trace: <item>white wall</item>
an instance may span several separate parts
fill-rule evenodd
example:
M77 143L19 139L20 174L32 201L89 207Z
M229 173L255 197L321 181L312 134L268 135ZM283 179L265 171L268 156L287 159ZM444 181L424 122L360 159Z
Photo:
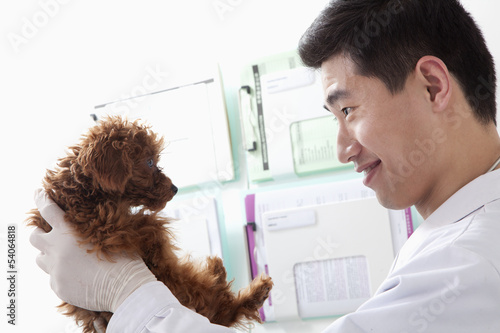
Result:
M53 308L60 303L50 290L48 278L35 264L36 251L28 244L29 231L23 225L26 211L33 207L32 192L39 186L46 168L53 166L55 160L63 154L65 147L74 143L90 122L88 115L95 105L117 99L135 92L148 72L157 71L158 90L197 75L215 62L220 62L226 70L224 80L228 93L235 93L238 83L238 67L254 58L294 48L300 36L327 1L323 0L293 1L281 0L267 1L263 0L113 1L24 0L0 3L1 45L0 83L2 90L0 105L2 125L0 133L1 150L0 177L1 182L0 259L0 277L1 332L12 332L71 333L74 327ZM239 256L246 255L237 242L242 239L241 230L242 214L238 195L246 182L240 180L222 189L220 196L223 201L227 235L234 240L228 244L235 249L230 261L238 286L245 284L246 268ZM7 286L6 281L6 241L7 224L17 223L18 258L19 262L17 327L6 325ZM500 62L499 24L497 16L498 2L494 0L463 0L483 28L492 52ZM286 326L272 325L256 329L263 332L301 332L319 330L326 322L319 322L300 327L295 324Z

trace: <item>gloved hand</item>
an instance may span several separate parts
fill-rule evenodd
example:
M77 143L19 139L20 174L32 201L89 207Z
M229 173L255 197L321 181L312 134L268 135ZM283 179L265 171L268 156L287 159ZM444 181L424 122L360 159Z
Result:
M40 189L35 192L35 202L42 216L53 228L48 234L38 227L31 234L30 241L33 246L41 251L36 260L39 267L50 275L50 281L51 287L58 297L70 304L93 311L100 311L115 312L121 303L134 291L146 283L158 281L147 267L141 258L132 259L124 255L113 257L114 262L98 258L95 253L88 253L89 246L79 244L77 237L73 235L71 225L64 220L64 212L52 201L44 190Z

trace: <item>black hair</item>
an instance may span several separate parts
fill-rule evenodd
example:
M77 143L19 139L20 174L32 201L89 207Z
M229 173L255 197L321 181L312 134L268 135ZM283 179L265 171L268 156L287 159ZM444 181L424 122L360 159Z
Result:
M478 120L485 124L492 121L496 124L496 78L493 57L489 51L481 31L471 16L457 0L332 0L311 25L300 40L298 51L303 62L307 67L320 68L322 63L332 56L341 54L350 58L356 65L358 74L380 79L393 94L402 90L408 77L421 57L431 55L440 58L446 65L450 73L459 83Z

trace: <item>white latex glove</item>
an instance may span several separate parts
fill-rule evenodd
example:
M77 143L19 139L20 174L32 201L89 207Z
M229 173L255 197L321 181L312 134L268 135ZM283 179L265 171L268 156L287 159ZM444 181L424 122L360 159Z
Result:
M98 258L95 253L88 253L89 246L80 245L77 238L72 232L71 225L64 220L64 213L48 196L44 190L40 189L35 192L35 202L43 218L54 228L48 233L37 227L31 234L30 241L33 246L41 251L36 260L39 267L50 275L50 281L51 287L58 297L70 304L93 311L115 312L121 303L134 291L146 283L158 281L147 267L141 258L132 259L124 255L113 257L114 262Z

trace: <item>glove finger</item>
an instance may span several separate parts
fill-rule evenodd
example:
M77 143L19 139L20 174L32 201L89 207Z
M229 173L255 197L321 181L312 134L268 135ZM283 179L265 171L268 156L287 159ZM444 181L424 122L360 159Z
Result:
M42 251L36 258L36 262L39 267L46 273L50 275L51 267L48 262L48 258Z
M46 192L43 188L39 188L35 190L34 195L34 200L36 204L39 209L44 207L45 205L49 204L54 203L48 196Z
M32 246L41 251L42 252L44 252L46 247L47 242L46 239L47 234L44 230L37 226L31 234L29 240Z
M42 216L46 221L53 229L60 228L67 228L67 224L64 219L64 212L49 196L45 190L41 189L36 189L34 197L37 208Z

